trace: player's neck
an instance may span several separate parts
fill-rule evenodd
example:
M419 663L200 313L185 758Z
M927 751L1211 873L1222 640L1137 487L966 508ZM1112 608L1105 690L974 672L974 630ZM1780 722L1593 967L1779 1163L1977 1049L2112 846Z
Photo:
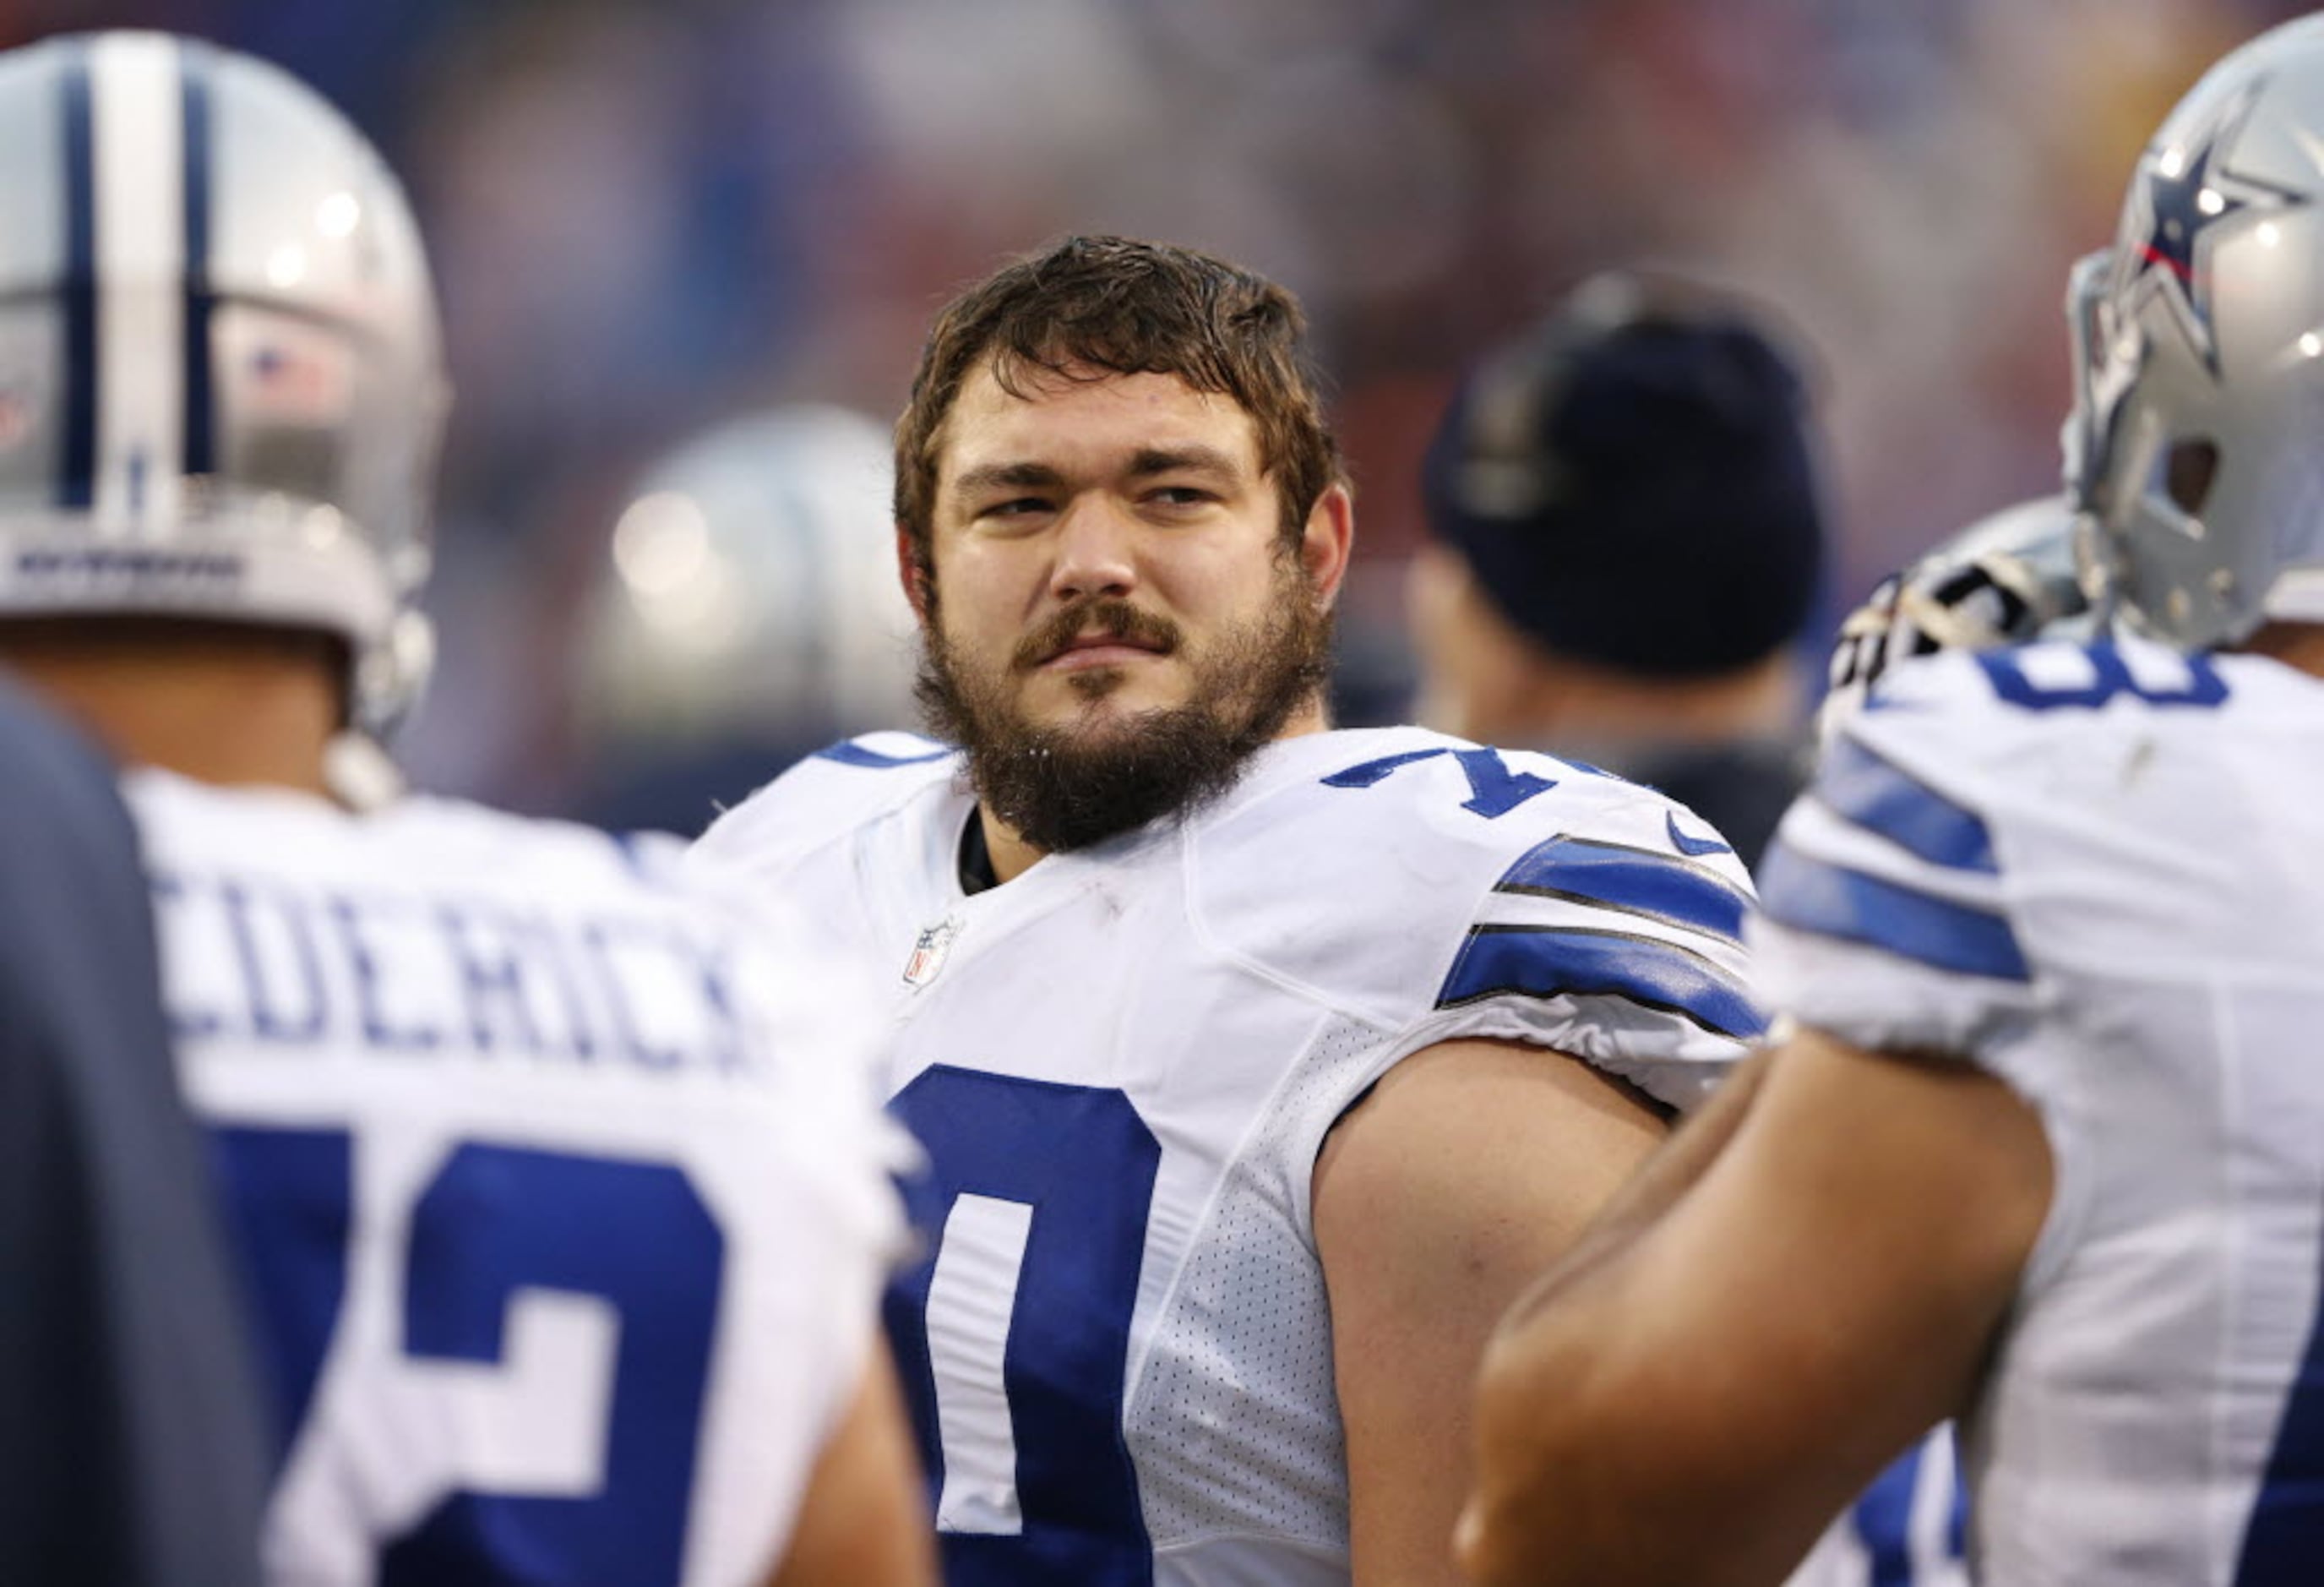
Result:
M1024 840L980 802L979 812L991 872L997 884L1012 881L1046 855L1046 851ZM1276 735L1276 742L1327 731L1331 725L1328 705L1320 694L1298 706Z
M339 723L338 684L327 649L300 636L270 634L220 642L165 629L114 628L99 634L60 621L0 629L0 660L55 706L78 721L125 764L154 766L217 786L276 786L328 796L324 776L325 753Z
M2238 648L2250 653L2265 656L2292 669L2324 679L2324 624L2303 623L2276 622L2264 624Z
M989 807L980 807L979 817L986 840L986 849L992 875L997 884L1010 882L1046 855L1046 851L1028 843L992 815Z

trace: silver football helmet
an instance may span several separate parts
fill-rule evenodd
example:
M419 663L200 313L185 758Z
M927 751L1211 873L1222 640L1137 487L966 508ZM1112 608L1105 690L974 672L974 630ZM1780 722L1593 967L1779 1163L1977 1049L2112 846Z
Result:
M2224 58L2165 119L2135 170L2103 281L2079 283L2069 310L2089 348L2080 375L2087 423L2070 484L2089 518L2083 551L2111 614L2127 627L2193 649L2236 642L2266 620L2324 621L2324 17L2281 26Z
M893 466L889 429L872 419L840 407L801 403L734 419L685 444L644 472L619 518L578 634L576 692L581 729L598 754L654 755L724 739L779 740L810 749L842 734L912 724L916 623L898 578L891 504Z
M265 62L170 34L117 32L60 37L0 57L0 618L91 614L189 616L314 629L343 638L351 651L350 714L375 732L401 715L424 679L431 645L413 602L429 569L429 496L447 392L431 280L404 194L375 151L317 94Z

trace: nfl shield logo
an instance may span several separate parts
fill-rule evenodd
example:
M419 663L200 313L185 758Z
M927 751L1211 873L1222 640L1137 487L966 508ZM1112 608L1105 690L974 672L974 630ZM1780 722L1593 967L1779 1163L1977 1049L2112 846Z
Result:
M945 960L951 944L960 930L963 923L957 916L951 916L920 932L903 971L903 980L915 988L925 986L939 973Z

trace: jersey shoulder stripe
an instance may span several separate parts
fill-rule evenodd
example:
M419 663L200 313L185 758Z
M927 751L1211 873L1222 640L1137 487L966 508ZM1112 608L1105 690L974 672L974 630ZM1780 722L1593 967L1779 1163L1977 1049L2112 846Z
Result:
M1437 997L1439 1009L1462 1007L1495 998L1617 997L1646 1008L1677 1014L1716 1034L1746 1040L1762 1032L1766 1022L1739 981L1701 953L1654 937L1599 928L1486 925L1473 928Z
M2025 955L2006 916L1933 895L1909 885L1821 860L1779 835L1763 860L1760 877L1762 909L1768 921L1794 929L1862 943L1939 969L1994 979L2024 982L2032 980Z
M1851 735L1842 734L1830 747L1813 786L1812 797L1847 821L1883 836L1928 863L1948 868L1997 873L1991 831L1982 817L1911 776Z
M1495 887L1499 892L1564 899L1642 917L1738 941L1751 900L1745 890L1706 866L1640 847L1560 835L1539 844L1521 856Z
M1748 889L1704 863L1645 846L1560 832L1524 851L1494 886L1491 898L1550 900L1564 907L1545 918L1517 918L1496 907L1474 925L1438 992L1437 1008L1458 1008L1496 998L1615 997L1656 1011L1678 1014L1706 1030L1745 1040L1765 1029L1736 955L1751 900Z
M1492 749L1414 727L1321 734L1272 746L1239 792L1196 823L1189 843L1189 899L1200 928L1224 951L1278 983L1414 1042L1478 1037L1530 1042L1585 1056L1682 1103L1760 1027L1739 935L1751 900L1748 874L1703 823L1659 793L1532 751ZM1338 907L1317 908L1313 877L1339 878ZM1697 853L1682 854L1674 827Z
M1760 866L1761 907L1770 922L1857 942L1951 972L2013 981L2030 980L2026 960L1996 889L1999 871L1990 828L1981 815L1908 774L1849 734L1836 742L1809 796L1786 821Z

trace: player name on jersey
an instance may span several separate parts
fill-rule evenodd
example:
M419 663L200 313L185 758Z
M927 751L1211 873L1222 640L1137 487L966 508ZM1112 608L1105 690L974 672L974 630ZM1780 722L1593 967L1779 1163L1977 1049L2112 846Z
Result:
M249 1273L249 1311L280 1458L262 1546L268 1580L310 1582L657 1582L697 1587L763 1580L824 1444L860 1377L900 1213L889 1176L907 1149L864 1084L865 1025L850 976L816 955L804 918L679 876L678 846L417 797L359 814L285 789L208 787L145 770L126 784L152 883L180 1081L211 1143L226 1225Z
M730 944L688 929L681 919L638 911L549 912L489 899L328 889L255 872L178 870L154 875L158 918L169 949L168 1008L180 1039L219 1038L333 1053L354 1049L403 1060L462 1056L615 1065L643 1071L733 1070L750 1061L736 1010Z

